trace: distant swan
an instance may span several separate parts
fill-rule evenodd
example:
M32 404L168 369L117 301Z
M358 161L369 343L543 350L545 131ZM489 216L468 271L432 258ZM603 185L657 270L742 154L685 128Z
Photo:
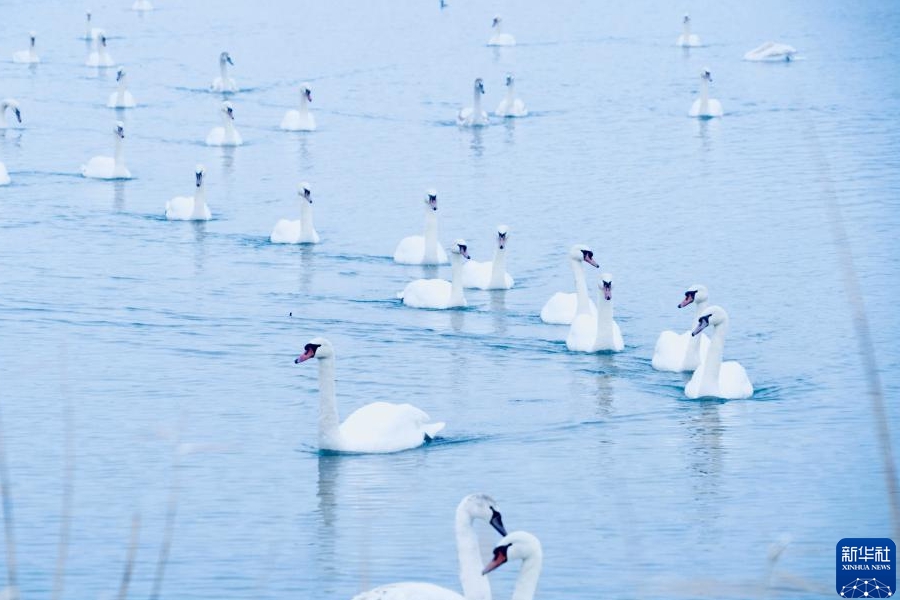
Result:
M786 62L792 61L797 51L794 47L786 44L769 41L744 54L744 60L751 61Z
M86 24L85 33L82 39L90 41L94 40L100 36L104 31L100 28L96 28L92 27L92 13L88 10L86 13Z
M16 51L13 55L13 63L19 63L32 64L39 63L40 59L37 54L35 49L36 35L33 31L29 33L30 44L28 50Z
M190 197L177 196L166 202L165 219L172 220L206 221L211 219L211 212L205 200L206 195L203 182L204 168L202 165L198 165L195 170L195 182L196 188L194 196Z
M409 236L402 239L396 248L393 257L394 262L402 264L422 264L426 265L443 264L448 263L448 258L438 239L437 212L437 192L433 189L426 190L425 205L426 214L424 235Z
M715 397L727 399L740 399L752 396L753 387L747 376L745 369L736 361L723 362L724 342L728 324L728 315L720 306L714 306L706 309L697 321L697 325L691 334L695 336L709 326L713 326L715 330L711 337L710 344L704 359L685 387L685 394L688 398Z
M686 13L683 18L683 33L678 38L676 42L676 46L687 47L693 47L700 46L700 41L697 35L691 33L691 19Z
M465 240L457 239L451 248L452 281L448 281L441 279L420 279L410 282L398 296L402 301L404 305L415 308L438 309L448 309L468 306L463 292L462 273L464 259L468 259L467 246Z
M11 181L7 170L4 163L0 162L0 186L9 185Z
M478 78L474 81L473 90L473 106L464 108L460 110L457 116L457 124L460 126L475 127L488 125L489 121L487 113L481 107L481 97L484 93L483 79Z
M271 243L301 244L319 244L320 238L314 227L312 205L311 190L308 183L303 182L299 185L298 194L301 199L301 219L297 220L280 219L276 224L270 238Z
M240 134L234 126L234 108L231 102L226 101L222 103L221 110L223 122L223 127L214 127L209 133L206 139L207 146L238 146L243 144L242 138Z
M101 29L98 37L94 41L94 49L90 52L85 64L91 67L110 67L114 65L114 62L107 50L107 38Z
M596 316L592 314L586 307L576 314L572 322L566 341L567 348L572 351L589 352L596 352L609 351L618 352L624 350L624 344L620 328L613 318L612 277L609 273L603 273L600 277Z
M150 0L135 0L131 8L134 11L148 11L153 10L153 6Z
M213 81L210 88L212 92L238 92L237 87L234 79L228 76L228 65L234 65L232 58L228 52L221 52L219 60L220 70L220 76L216 77Z
M21 113L19 104L15 99L8 98L0 102L0 130L9 128L6 116L6 112L8 109L12 111L18 123L22 123Z
M86 165L82 165L82 175L87 178L110 179L130 179L131 175L124 162L124 151L123 147L124 133L124 125L121 121L117 121L114 128L115 144L115 153L114 157L102 156L96 156L90 159Z
M494 113L500 117L522 117L527 116L528 112L522 100L515 95L515 79L513 74L509 73L506 76L506 80L505 84L507 88L506 96L500 103Z
M318 443L321 450L361 453L390 453L418 447L434 438L446 425L442 422L433 422L425 412L409 404L396 404L384 402L376 402L363 406L355 411L341 423L339 418L334 389L335 378L333 346L326 338L315 338L305 345L303 354L294 361L298 364L313 358L318 359L320 401L318 423Z
M510 34L502 32L502 18L499 16L495 16L492 22L492 27L495 31L488 42L488 46L514 46L516 43L515 38Z
M542 567L542 548L538 539L533 535L524 531L515 531L500 539L493 551L493 560L482 570L483 575L489 573L510 560L521 560L522 564L517 578L511 600L533 600Z
M711 74L708 69L704 69L701 73L701 82L700 97L694 101L688 115L692 117L706 118L721 117L723 113L721 103L716 99L710 99L708 96L708 86L712 81Z
M652 367L657 370L674 372L693 371L698 367L709 346L709 338L703 333L696 336L691 336L692 328L681 334L668 330L664 331L660 334L656 343L652 360ZM694 284L684 294L684 299L677 307L682 308L692 304L696 305L696 314L691 322L695 322L708 307L708 290L704 285Z
M316 130L316 122L314 116L309 110L309 105L312 101L311 90L308 83L302 83L301 87L300 106L299 110L290 110L286 112L281 123L280 128L284 130L293 131L312 131Z
M486 290L509 289L513 287L514 281L506 270L506 247L509 238L508 227L500 224L497 228L497 247L492 261L479 262L470 260L464 263L463 274L463 285L467 288L474 288Z
M588 311L595 315L597 309L588 295L584 272L581 265L584 262L596 268L600 268L593 256L593 252L589 247L582 245L574 245L567 255L575 280L576 293L569 293L557 292L546 302L541 311L540 317L543 322L551 324L571 324L576 314L583 314Z
M112 108L132 108L137 105L130 91L127 90L126 75L124 68L120 67L117 72L116 78L117 84L117 90L110 95L107 103L107 107Z

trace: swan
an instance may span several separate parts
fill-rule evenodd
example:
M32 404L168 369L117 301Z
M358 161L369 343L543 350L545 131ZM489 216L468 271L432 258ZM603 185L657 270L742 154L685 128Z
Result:
M28 49L14 52L12 61L15 63L34 64L40 62L40 59L37 54L35 49L36 35L33 31L29 33L30 44Z
M700 41L697 35L691 33L691 19L686 13L683 18L683 33L678 38L675 45L682 47L695 47L700 46Z
M0 130L9 128L9 125L7 121L6 114L7 110L11 110L17 121L20 125L22 123L21 112L19 104L15 99L8 98L0 102Z
M318 359L320 398L318 426L318 442L321 450L361 453L388 453L414 448L432 440L446 425L442 422L433 422L425 412L409 404L396 404L384 402L374 402L361 407L340 423L334 391L334 352L332 344L325 338L317 337L304 346L304 353L294 360L296 365L312 358Z
M3 162L0 162L0 186L9 185L11 181L7 170Z
M228 76L228 64L234 65L232 58L228 52L224 51L220 53L219 63L220 67L220 76L215 78L211 85L210 90L214 92L238 92L237 87L234 79Z
M500 103L494 113L500 117L522 117L527 116L528 112L523 101L515 96L515 79L513 74L509 73L506 76L506 80L505 84L507 88L506 97Z
M492 29L496 30L489 40L488 43L489 46L514 46L516 43L515 38L510 34L502 32L502 18L499 16L495 16L492 22Z
M691 335L696 336L709 326L715 327L705 357L685 387L685 394L688 398L713 397L728 399L736 399L749 398L753 393L753 388L744 368L736 361L722 362L725 336L728 324L728 315L720 306L712 306L703 311Z
M584 273L580 263L584 262L594 267L599 268L593 257L593 252L589 247L582 245L571 246L568 256L575 280L576 293L569 293L557 292L546 302L541 311L540 317L543 322L550 324L571 324L576 314L589 310L592 314L596 314L596 307L589 298Z
M468 261L464 263L463 274L463 286L467 288L476 288L485 290L508 289L513 288L514 280L506 271L506 247L509 237L508 227L504 225L497 225L497 247L492 261L479 262L475 261Z
M426 265L445 264L449 261L446 253L439 243L438 238L437 215L437 191L429 188L426 192L425 202L426 214L424 236L409 236L402 239L396 247L393 257L394 262L402 264L422 264Z
M81 167L82 175L89 178L108 179L131 179L131 172L125 167L123 146L124 134L124 125L122 121L117 121L113 130L115 137L115 157L101 156L92 157L89 162Z
M613 318L612 277L609 273L602 273L600 277L596 316L591 314L586 304L580 312L575 314L566 341L567 348L571 351L589 352L590 353L606 351L619 352L625 348L620 328Z
M313 220L311 190L308 183L302 182L299 186L298 194L301 198L301 219L297 220L280 219L276 224L270 237L271 243L304 244L319 244L320 238L314 227Z
M652 360L652 367L657 370L674 372L693 371L698 367L709 346L709 338L703 333L696 336L691 336L692 328L681 334L670 330L664 331L660 334L656 343ZM684 300L678 304L678 308L683 308L691 304L696 306L695 320L699 318L708 306L708 290L703 284L693 284L684 294Z
M458 126L476 127L488 125L488 115L481 107L481 97L484 93L483 79L478 78L474 81L473 92L473 106L461 109L457 116L457 122Z
M294 131L312 131L316 130L316 122L313 114L309 112L309 105L312 101L311 90L308 83L302 83L301 87L300 106L299 110L290 110L285 113L280 126L281 130Z
M125 68L119 67L116 77L117 85L117 90L110 95L107 103L107 107L112 108L132 108L137 105L131 93L127 89Z
M135 0L131 8L134 11L148 11L153 10L153 6L150 0Z
M177 196L166 202L165 211L166 220L175 220L206 221L211 219L211 212L205 200L205 189L203 184L204 168L202 165L198 165L195 170L195 181L196 188L194 196L190 197Z
M489 564L484 567L482 574L489 573L510 560L522 560L520 572L517 578L511 600L533 600L534 595L542 568L542 548L538 539L533 535L524 531L515 531L500 539L493 551L493 558Z
M483 494L471 494L463 499L456 508L455 526L460 578L463 594L459 594L446 588L427 583L415 582L406 582L384 585L355 596L354 600L491 600L490 582L486 576L482 574L482 561L478 538L473 525L476 519L486 520L502 537L507 534L496 502L490 496Z
M221 110L223 122L223 127L214 127L209 133L206 139L207 146L238 146L243 144L242 137L233 125L234 117L234 108L231 102L226 101L222 103Z
M104 31L100 28L96 28L92 27L92 13L88 10L86 13L86 20L85 33L82 39L90 41L97 39Z
M416 308L445 309L468 306L464 295L462 281L463 259L469 259L465 240L457 239L451 248L452 282L440 279L420 279L410 282L398 296L402 301L404 305Z
M85 64L91 67L109 67L114 65L114 62L107 50L107 39L104 32L101 30L98 37L94 41L94 50L90 52Z
M797 51L794 47L786 44L776 42L768 41L753 49L744 54L743 59L749 61L789 62L793 59Z
M701 82L700 97L694 101L688 115L692 117L706 118L721 117L723 113L720 102L716 99L712 99L708 98L708 84L712 82L711 74L708 69L704 69L701 73Z

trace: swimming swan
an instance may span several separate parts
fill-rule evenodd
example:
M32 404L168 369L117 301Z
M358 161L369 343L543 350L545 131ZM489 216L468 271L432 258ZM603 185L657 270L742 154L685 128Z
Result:
M682 47L693 47L700 46L700 41L697 35L691 33L691 19L686 13L683 18L683 33L678 38L675 45Z
M120 67L117 71L116 79L117 83L117 90L110 95L107 103L107 107L112 108L132 108L137 105L130 91L127 90L126 75L124 68Z
M335 397L334 352L332 344L326 339L318 337L305 344L304 353L294 360L296 365L315 357L318 361L320 397L318 427L318 442L320 450L360 453L389 453L418 447L434 438L446 425L442 422L433 422L425 412L409 404L396 404L384 402L375 402L361 407L340 423Z
M166 206L165 215L167 220L175 220L206 221L211 219L211 212L205 200L205 189L203 184L204 168L202 165L198 165L195 170L195 182L196 188L194 196L190 197L177 196L166 202Z
M674 372L693 371L700 365L701 357L706 355L710 342L706 334L702 333L696 336L691 335L693 328L679 334L670 330L663 331L659 336L655 346L652 362L652 367L657 370ZM708 307L708 289L702 284L693 284L684 294L684 300L678 304L678 308L683 308L691 304L696 305L696 312L692 322L696 321Z
M124 133L124 125L121 121L117 121L113 129L115 138L115 152L114 157L102 156L96 156L90 159L86 165L82 165L81 169L83 177L102 179L130 179L131 175L124 162L124 151L123 147Z
M479 262L471 260L464 263L463 274L463 285L467 288L474 288L486 290L509 289L513 287L515 281L506 271L506 247L509 237L508 227L500 224L497 228L497 247L492 261Z
M728 321L728 314L720 306L712 306L703 311L692 334L696 336L709 326L713 326L714 330L706 356L685 387L685 394L688 398L715 397L726 399L739 399L752 397L753 387L743 367L736 361L722 362L725 336L727 331Z
M488 46L514 46L516 43L515 38L510 34L502 32L502 18L499 16L495 16L492 22L492 27L495 31L488 42Z
M744 54L743 59L749 61L786 62L792 61L797 51L794 47L786 44L769 41Z
M96 28L92 27L92 13L88 10L86 13L86 24L85 33L82 39L92 41L99 37L104 31L100 28Z
M153 6L150 0L135 0L131 8L134 11L148 11L153 10Z
M482 570L483 575L489 573L510 560L522 560L520 572L517 578L511 600L533 600L534 595L542 568L542 548L538 539L533 535L524 531L515 531L502 538L498 542L493 551L493 560Z
M592 315L588 309L576 314L572 322L566 341L567 348L571 351L589 352L590 353L606 351L620 352L625 348L620 328L613 318L612 283L612 276L608 273L603 273L600 277L596 316Z
M312 101L311 90L308 83L302 83L301 87L300 106L299 110L290 110L285 113L280 126L281 130L294 131L312 131L316 130L316 122L314 116L309 110L309 105Z
M448 263L448 257L438 241L437 210L437 192L433 189L426 190L425 205L426 216L424 236L409 236L402 239L396 248L393 257L394 262L402 264L422 264L427 265L444 264Z
M484 93L483 79L478 78L474 81L473 90L473 106L464 108L460 110L457 116L457 123L460 126L473 127L487 126L489 122L488 115L481 107L481 97Z
M500 117L522 117L527 116L528 112L523 101L515 96L515 79L513 74L509 73L506 76L506 80L505 84L507 88L506 96L500 103L494 113Z
M15 63L34 64L40 62L40 59L36 53L35 47L36 35L33 31L29 33L30 44L28 49L14 52L12 61Z
M110 67L115 64L107 49L107 39L104 32L101 30L98 37L93 41L94 49L90 52L85 64L90 67Z
M482 574L482 560L479 541L474 525L476 519L484 520L504 537L507 533L495 500L484 494L471 494L463 499L456 508L455 528L459 567L459 575L463 594L433 584L421 582L403 582L384 585L355 596L354 600L492 600L490 583L486 575Z
M207 146L238 146L243 144L242 138L240 134L234 126L234 108L231 102L225 101L220 108L223 121L223 127L214 127L209 133L206 139Z
M546 302L541 311L540 317L543 322L551 324L571 324L576 314L589 311L596 316L596 307L590 299L588 295L585 276L581 265L582 261L594 267L599 268L593 257L593 252L589 247L582 245L571 246L568 256L575 280L576 293L569 293L557 292Z
M716 99L712 99L708 98L708 84L712 82L710 70L704 69L701 73L701 82L700 97L694 101L688 115L692 117L706 118L721 117L723 113L721 103Z
M398 296L402 301L404 305L416 308L439 309L448 309L468 306L463 292L462 273L464 259L469 259L466 241L458 238L451 247L451 258L452 278L451 282L441 279L420 279L410 282Z
M11 180L7 170L4 163L0 162L0 186L10 185Z
M9 128L6 116L6 112L8 109L12 111L18 123L22 124L21 112L19 104L15 99L8 98L0 102L0 130Z
M228 65L234 65L233 61L229 53L224 51L220 53L219 63L220 67L220 76L215 78L210 86L210 90L214 92L220 92L229 93L238 92L237 87L234 79L228 76Z
M303 182L299 185L298 194L301 199L301 218L297 220L280 219L276 224L269 239L273 243L300 244L319 244L320 238L314 227L312 205L311 190L308 183Z

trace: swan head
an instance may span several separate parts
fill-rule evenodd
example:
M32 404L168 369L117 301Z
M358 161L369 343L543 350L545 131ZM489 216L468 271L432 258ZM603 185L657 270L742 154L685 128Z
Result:
M507 226L502 224L497 226L497 243L500 250L504 249L509 237L509 231Z
M92 18L92 14L90 10L87 10L86 13L86 20L89 24L90 23Z
M463 239L457 239L453 244L450 249L452 254L461 256L467 259L471 258L470 257L467 251L467 242Z
M306 182L301 182L298 186L298 195L304 199L310 204L312 204L311 191L310 184Z
M427 190L424 201L428 210L437 211L437 193L435 189L431 188Z
M220 53L220 60L219 58L220 65L229 64L234 65L233 61L229 53L224 51Z
M492 28L497 27L502 23L502 18L498 15L493 18L492 23Z
M21 123L22 121L21 117L21 113L18 102L13 99L5 99L0 105L0 109L4 112L8 109L12 110L18 122Z
M570 259L577 262L584 262L596 268L599 268L599 264L593 258L594 253L590 247L583 245L575 245L570 249L569 254Z
M124 133L124 123L121 121L116 121L114 128L114 132L117 137L123 140L125 136Z
M699 284L694 284L687 290L684 293L685 298L678 306L678 308L683 308L694 302L700 303L708 301L708 292L706 286Z
M301 86L301 95L305 97L308 102L312 102L311 89L309 83L302 83Z
M35 47L36 34L34 31L30 31L32 32L29 32L30 43L31 47Z
M205 171L203 165L198 164L195 169L196 187L202 187L203 176Z
M689 15L685 14L683 17L683 22L684 24L688 24L689 23L691 19L690 19Z
M234 109L233 104L229 101L225 101L227 102L223 102L221 109L224 114L225 114L228 119L234 120Z
M698 319L696 327L692 332L692 336L696 336L709 326L718 327L728 322L728 316L724 309L719 306L712 306L707 309Z
M484 86L482 78L477 78L474 82L474 89L476 93L480 93L483 94L485 93L484 88Z
M106 33L101 32L99 35L99 39L101 46L106 47L107 43L107 38L105 34Z
M508 72L505 76L505 85L508 87L514 85L515 78L513 74Z
M610 301L612 298L612 290L613 284L612 275L609 273L602 273L599 280L598 285L599 288L602 292L606 301Z
M701 79L707 81L711 83L712 81L711 73L708 68L704 68L701 72Z
M304 347L304 353L299 356L294 360L295 364L299 364L312 358L323 359L334 357L333 347L329 341L324 338L318 337L311 340Z
M476 493L465 497L459 504L457 511L462 511L472 520L479 518L488 522L496 531L502 535L507 534L504 524L496 502L491 496L481 493Z
M125 79L126 73L124 69L125 68L119 67L117 71L116 77L116 81L119 82Z
M489 564L485 566L482 575L489 573L510 560L542 559L542 548L538 539L530 533L522 531L515 531L503 537L497 544L493 551L493 558Z

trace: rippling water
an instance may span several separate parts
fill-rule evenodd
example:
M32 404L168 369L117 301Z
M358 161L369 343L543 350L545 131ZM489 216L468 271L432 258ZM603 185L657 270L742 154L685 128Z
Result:
M35 28L43 62L35 68L0 62L0 93L20 100L25 127L0 133L0 154L14 181L0 192L0 394L23 597L47 596L53 581L64 487L66 412L71 407L74 471L67 596L112 598L119 586L133 514L142 517L131 595L150 593L171 497L178 507L162 595L172 598L347 598L368 586L419 578L458 589L452 521L458 499L475 490L495 495L509 527L538 534L546 553L538 598L826 597L833 593L833 550L839 538L890 535L887 490L840 260L849 251L855 260L887 397L897 397L899 162L898 10L881 2L700 3L678 8L650 2L502 2L497 8L469 2L317 3L158 3L158 10L142 16L127 10L129 2L94 4L94 24L108 29L112 57L126 66L139 109L118 113L104 107L116 73L85 68L81 5L44 1L3 4L2 52L9 57ZM422 230L422 193L430 185L439 189L441 240L465 237L475 259L488 260L496 223L510 225L509 268L518 283L510 292L468 292L469 309L443 312L404 309L393 296L424 269L396 266L389 258L398 239ZM428 448L387 456L321 456L315 451L317 388L315 366L291 364L305 342L322 334L336 345L339 403L344 413L373 400L409 401L448 423L444 438ZM651 370L653 343L662 329L686 330L691 317L674 308L686 285L701 281L732 316L726 355L744 364L757 390L746 402L686 401L685 377ZM564 348L565 328L543 325L536 314L552 292L571 288L565 250L575 242L591 243L602 266L616 276L616 312L627 346L621 355L574 355ZM453 124L476 76L485 78L487 109L500 102L504 72L513 71L531 116L473 132ZM222 98L206 92L223 48L234 56L236 123L247 145L228 151L202 145ZM271 245L267 238L277 218L296 214L296 183L310 181L322 245L307 248ZM113 119L126 121L126 160L136 179L117 183L82 180L78 167L93 155L111 153ZM191 190L195 163L205 163L213 222L198 224L165 222L164 201ZM319 131L293 135L276 129L303 81L310 81ZM726 117L701 123L686 116L702 66L710 68ZM769 38L795 45L804 59L785 65L742 63L741 54ZM501 50L484 47L496 9L520 45ZM685 7L706 46L685 52L673 46ZM841 206L850 244L834 247L827 202L832 188ZM496 598L509 598L516 567L492 574ZM788 538L791 542L773 567L767 553ZM485 553L498 538L482 528Z

